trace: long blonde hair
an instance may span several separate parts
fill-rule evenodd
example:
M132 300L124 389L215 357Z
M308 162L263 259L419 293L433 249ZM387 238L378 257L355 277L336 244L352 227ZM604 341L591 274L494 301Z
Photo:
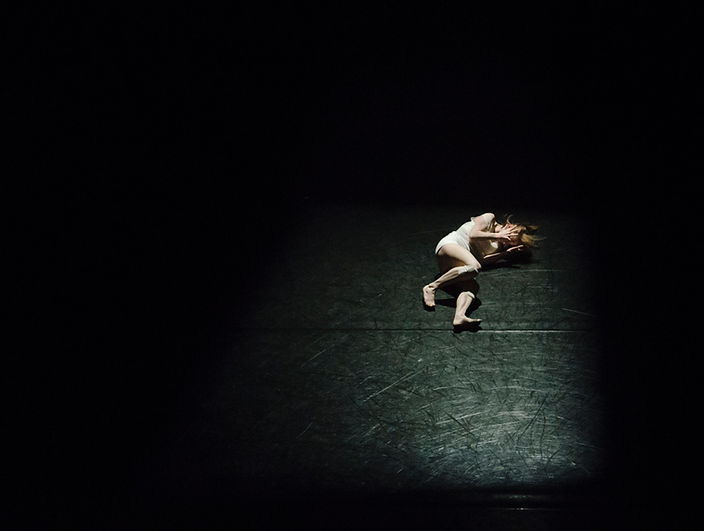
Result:
M518 228L519 232L519 238L520 243L525 245L530 248L535 248L539 247L538 242L546 238L535 236L535 233L539 229L538 225L513 223L514 226ZM509 225L513 214L506 214L504 225Z

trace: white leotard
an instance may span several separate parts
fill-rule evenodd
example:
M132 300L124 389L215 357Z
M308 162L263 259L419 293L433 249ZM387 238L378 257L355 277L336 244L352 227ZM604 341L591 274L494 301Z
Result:
M472 220L463 224L456 230L449 233L440 240L436 246L435 251L435 255L445 245L450 243L459 245L468 251L470 251L469 242L469 234L474 225L473 218Z
M498 250L498 242L494 240L482 240L481 243L475 241L473 246L479 248L470 249L469 238L469 234L475 224L473 216L471 220L463 224L456 230L451 232L442 238L435 247L435 255L445 245L450 243L460 245L461 247L474 254L479 258ZM490 231L494 223L493 220L488 228Z

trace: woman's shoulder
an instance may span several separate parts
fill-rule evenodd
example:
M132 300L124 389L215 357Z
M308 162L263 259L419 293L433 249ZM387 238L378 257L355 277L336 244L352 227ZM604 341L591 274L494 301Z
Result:
M464 223L460 226L458 230L470 231L469 230L475 225L475 218L471 218L470 221L468 221Z
M495 217L494 213L490 212L486 212L478 216L472 217L472 219L480 219L488 221L493 219L494 221Z
M489 212L476 216L471 217L471 221L483 227L488 226L494 223L495 217L493 213Z

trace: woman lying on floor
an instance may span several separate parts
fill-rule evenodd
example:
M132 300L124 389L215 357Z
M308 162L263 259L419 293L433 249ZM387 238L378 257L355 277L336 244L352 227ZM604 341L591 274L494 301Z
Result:
M475 217L441 239L435 249L440 275L436 280L423 287L423 300L427 309L435 309L435 292L439 289L445 290L449 287L458 294L453 324L456 330L478 325L482 320L468 317L466 313L479 288L476 278L483 266L494 264L501 260L513 260L530 254L532 248L536 246L536 239L532 234L537 230L536 226L511 224L509 215L504 224L496 223L494 214L486 213L480 216Z

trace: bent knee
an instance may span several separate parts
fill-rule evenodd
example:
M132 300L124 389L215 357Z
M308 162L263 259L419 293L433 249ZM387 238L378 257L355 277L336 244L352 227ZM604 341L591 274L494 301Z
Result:
M481 268L481 264L477 263L476 264L470 265L460 266L459 269L461 274L467 274L472 273L476 274L480 272Z

